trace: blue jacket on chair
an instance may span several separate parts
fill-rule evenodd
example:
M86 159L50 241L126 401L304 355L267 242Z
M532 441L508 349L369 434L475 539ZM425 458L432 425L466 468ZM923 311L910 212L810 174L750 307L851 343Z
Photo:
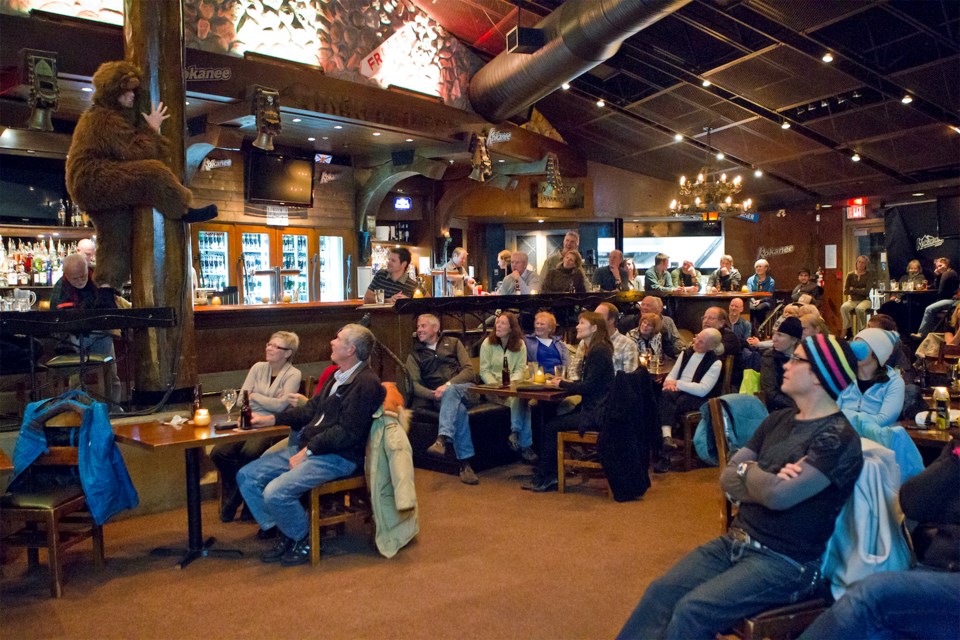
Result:
M731 458L735 451L747 443L768 413L766 407L754 395L734 394L727 394L719 397L723 405L725 414L732 422L725 424L724 429L727 435L728 445ZM712 422L708 406L705 402L700 408L701 420L696 429L693 440L695 451L702 460L712 466L718 466L717 450L712 427Z
M83 415L77 440L79 477L92 518L99 526L120 511L137 507L139 500L123 459L115 442L106 404L94 401L82 391L73 390L54 398L30 403L27 407L14 452L14 473L9 489L16 492L16 481L37 458L48 451L44 424L51 418L66 411L77 411Z

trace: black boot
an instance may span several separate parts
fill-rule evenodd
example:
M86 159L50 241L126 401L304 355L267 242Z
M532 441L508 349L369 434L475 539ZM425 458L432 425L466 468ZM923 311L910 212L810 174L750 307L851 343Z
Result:
M260 554L260 560L265 563L273 563L280 562L283 557L294 545L294 541L280 531L272 548Z
M186 215L181 219L188 223L199 223L214 219L218 216L218 210L217 205L213 204L198 208L189 208Z

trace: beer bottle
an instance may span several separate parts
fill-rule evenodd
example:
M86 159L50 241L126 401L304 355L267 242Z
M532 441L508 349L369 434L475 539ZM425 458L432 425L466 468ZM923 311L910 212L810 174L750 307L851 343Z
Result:
M503 363L501 375L502 377L502 386L506 387L510 386L511 375L510 374L510 370L506 353L505 352L503 359Z
M197 383L194 388L193 397L193 411L195 415L202 405L202 383Z
M946 387L936 387L933 392L934 410L936 429L945 431L949 428L950 420L950 398L949 393Z
M247 430L253 428L252 423L252 410L249 399L249 390L243 390L240 413L240 423L239 428L242 430Z

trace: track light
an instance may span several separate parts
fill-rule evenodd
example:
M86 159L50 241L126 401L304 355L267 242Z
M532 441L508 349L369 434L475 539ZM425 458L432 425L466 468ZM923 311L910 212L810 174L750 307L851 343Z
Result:
M596 106L600 108L606 107L605 106L605 102L603 99L599 99L598 101L597 99Z
M702 86L705 88L709 87L712 84L710 80L704 79L702 82Z
M674 140L675 142L679 142L683 141L683 135L678 133L674 135Z
M563 84L562 82L561 89L565 91L566 91L570 89L570 84L565 82Z
M790 128L792 126L791 125L788 121L784 120L781 124L781 128L785 130Z
M851 156L851 160L854 162L858 162L861 160L861 156L857 153L856 152Z
M913 100L912 96L910 94L906 94L901 98L901 102L906 105L906 104L910 104Z
M759 168L755 168L753 174L756 178L758 178L762 177L763 173L763 171Z
M821 58L824 63L831 63L834 59L833 55L829 52L826 52Z

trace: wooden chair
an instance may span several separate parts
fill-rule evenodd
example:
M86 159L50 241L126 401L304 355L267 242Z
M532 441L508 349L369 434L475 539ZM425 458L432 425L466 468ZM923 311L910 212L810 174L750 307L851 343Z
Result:
M311 561L313 567L320 563L322 528L336 526L338 534L343 532L346 521L354 519L362 519L369 529L371 536L375 535L375 530L372 526L373 516L367 483L361 466L361 474L323 484L311 489L309 498Z
M791 605L780 607L750 616L737 623L733 629L735 635L744 640L789 640L798 636L831 604L824 598L815 598ZM720 471L727 466L729 449L724 426L723 402L718 398L711 398L708 402ZM729 527L735 514L735 507L720 489L720 512L721 534L725 533Z
M564 493L566 488L566 471L570 470L580 475L585 479L596 477L604 480L608 495L612 499L613 495L609 485L606 481L602 465L598 460L580 460L567 456L570 451L567 445L586 445L596 450L599 433L591 431L581 436L576 432L560 431L557 436L558 443L558 493Z
M28 566L32 569L39 564L39 549L47 548L51 595L58 599L62 594L62 554L68 548L88 538L92 538L94 566L98 569L102 568L104 555L103 531L100 525L95 524L87 508L84 492L79 482L75 484L38 490L13 491L2 498L0 517L4 530L20 524L24 526L2 539L4 545L28 548ZM78 467L78 450L76 446L50 446L48 452L35 460L30 467ZM83 417L78 413L69 411L50 418L45 425L45 429L69 428L78 429Z

